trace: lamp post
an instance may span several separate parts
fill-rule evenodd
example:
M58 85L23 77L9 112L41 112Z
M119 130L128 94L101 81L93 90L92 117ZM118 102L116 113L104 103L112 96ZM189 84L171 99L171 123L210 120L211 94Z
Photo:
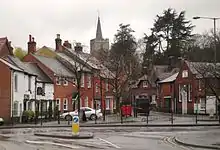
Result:
M217 43L216 38L217 40L216 31L216 21L220 19L220 18L212 17L204 17L196 16L192 18L196 20L201 19L206 19L213 20L214 26L214 30L213 28L214 32L214 62L216 65L217 59L217 55L216 57L217 53ZM218 112L217 107L218 109L217 104L217 98L216 101L216 117L217 119L217 114Z

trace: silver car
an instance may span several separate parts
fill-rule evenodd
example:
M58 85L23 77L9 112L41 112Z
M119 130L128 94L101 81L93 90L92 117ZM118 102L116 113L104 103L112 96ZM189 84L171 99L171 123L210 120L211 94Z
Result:
M91 120L93 120L101 118L103 115L101 111L101 109L97 110L93 109L89 107L81 107L80 110L81 113L84 109L86 117ZM74 110L76 111L68 112L64 113L60 115L60 117L66 120L72 120L73 115L74 116L78 116L78 110Z

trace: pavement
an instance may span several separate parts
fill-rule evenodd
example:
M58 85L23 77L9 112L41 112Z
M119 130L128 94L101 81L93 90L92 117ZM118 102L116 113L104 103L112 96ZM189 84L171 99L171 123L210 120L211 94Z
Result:
M187 146L195 147L199 148L208 149L220 149L220 128L216 130L211 130L196 132L193 131L189 133L183 133L176 135L175 140L178 143Z

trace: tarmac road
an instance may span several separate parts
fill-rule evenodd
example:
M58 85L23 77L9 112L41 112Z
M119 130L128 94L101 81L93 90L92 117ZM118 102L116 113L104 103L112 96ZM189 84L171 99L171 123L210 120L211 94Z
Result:
M152 129L140 128L84 128L81 129L82 132L91 132L91 129L94 134L94 139L81 140L63 139L33 136L35 132L48 132L53 133L68 134L72 131L68 128L41 129L39 128L37 129L8 129L0 130L0 150L62 150L77 149L81 150L98 149L110 149L133 150L193 150L196 148L186 147L182 146L174 142L173 138L178 134L192 132L190 131L195 130L194 132L200 132L201 129L195 128L199 131L191 128L187 129L178 129L162 128L160 129L156 128Z

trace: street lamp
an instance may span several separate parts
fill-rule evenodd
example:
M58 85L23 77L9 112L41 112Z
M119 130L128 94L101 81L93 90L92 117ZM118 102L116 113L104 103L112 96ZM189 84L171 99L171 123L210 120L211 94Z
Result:
M214 43L215 41L214 48L214 61L216 64L216 58L217 44L216 37L217 39L216 34L216 20L219 20L220 18L210 17L204 17L196 16L192 18L196 20L199 19L206 19L213 20L214 26Z
M217 53L216 55L217 51L217 43L216 38L217 40L216 31L216 20L219 20L220 18L212 17L204 17L196 16L192 18L196 20L199 19L206 19L213 20L214 26L214 44L215 42L214 47L214 63L216 63L217 62L216 57ZM218 112L217 107L218 109L217 104L217 98L216 101L216 117L217 119L217 114Z

